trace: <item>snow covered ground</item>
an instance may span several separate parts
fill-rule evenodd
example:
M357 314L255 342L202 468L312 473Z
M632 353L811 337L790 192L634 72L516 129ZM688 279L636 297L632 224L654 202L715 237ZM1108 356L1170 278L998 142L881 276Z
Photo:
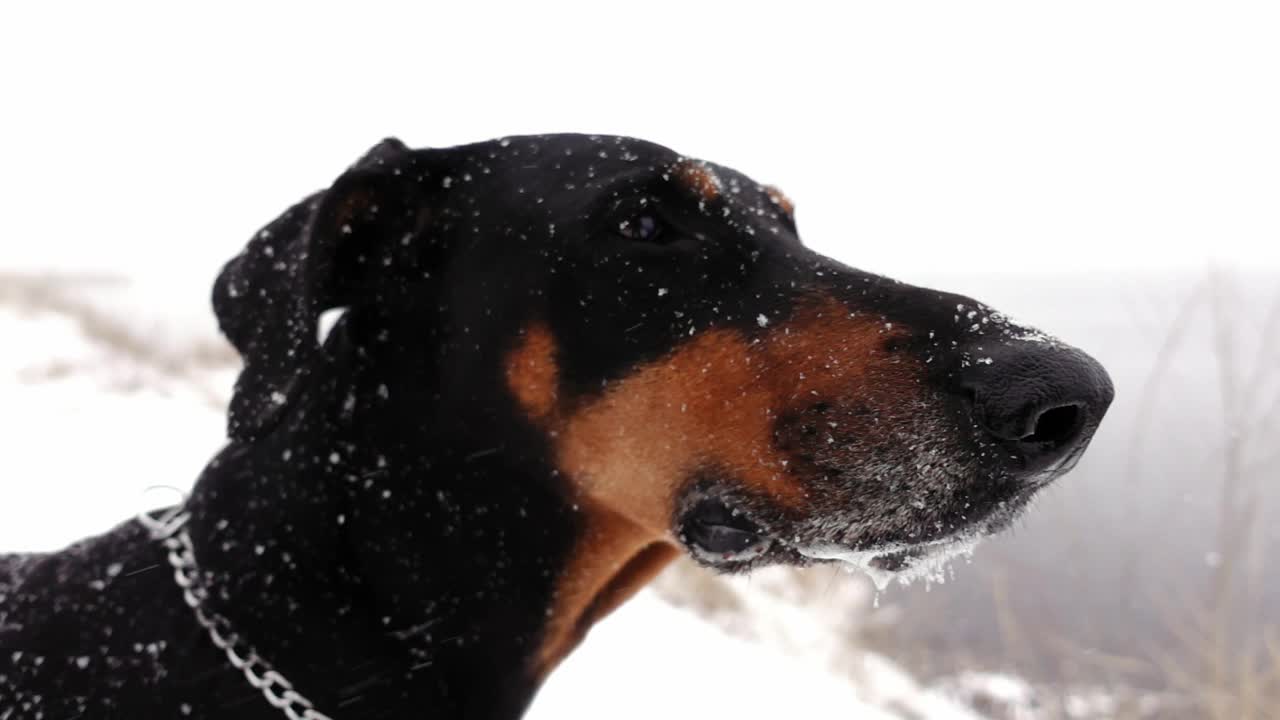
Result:
M687 611L665 603L651 591L645 591L592 631L585 643L548 682L528 715L531 720L562 720L566 718L606 716L620 720L649 720L656 717L794 718L837 716L874 720L914 718L969 720L983 717L936 693L922 688L891 661L872 653L863 654L859 681L835 674L817 659L789 654L775 646L738 639Z

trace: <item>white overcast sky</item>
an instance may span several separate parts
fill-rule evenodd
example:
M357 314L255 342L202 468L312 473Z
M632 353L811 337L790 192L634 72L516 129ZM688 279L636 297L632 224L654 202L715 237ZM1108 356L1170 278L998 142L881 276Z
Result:
M121 270L146 276L208 274L293 200L327 183L374 140L395 134L415 146L442 146L508 134L576 130L642 136L780 185L797 203L801 233L811 245L850 264L907 278L936 271L1169 269L1204 265L1211 256L1241 267L1280 264L1280 4L1218 2L841 2L701 3L409 3L206 4L203 13L187 3L5 3L0 17L0 269Z

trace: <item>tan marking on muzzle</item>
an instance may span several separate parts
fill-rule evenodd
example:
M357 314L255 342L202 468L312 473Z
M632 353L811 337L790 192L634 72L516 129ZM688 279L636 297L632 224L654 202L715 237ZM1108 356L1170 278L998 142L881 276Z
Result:
M677 181L701 199L709 202L719 197L720 193L720 179L710 167L699 161L686 159L679 162L674 166L673 171Z
M541 672L549 672L594 622L637 590L675 554L650 548L677 546L671 528L680 490L699 469L711 468L790 512L805 514L808 490L788 468L789 460L774 446L774 420L785 411L819 402L873 395L871 383L911 386L914 365L897 367L882 347L890 335L902 334L867 316L855 316L835 300L821 298L800 309L793 318L752 338L732 329L711 329L691 338L664 357L636 369L594 398L569 403L556 392L555 340L543 325L527 329L523 342L507 357L506 374L511 391L528 414L550 436L557 467L566 479L585 518L586 532L557 582L557 595L538 663ZM602 588L610 588L607 601L601 600Z

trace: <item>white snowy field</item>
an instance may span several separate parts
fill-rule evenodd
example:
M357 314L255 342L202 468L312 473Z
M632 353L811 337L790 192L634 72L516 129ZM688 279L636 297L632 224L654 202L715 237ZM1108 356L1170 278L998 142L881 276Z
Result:
M555 673L536 700L528 716L531 720L562 720L566 718L606 716L620 720L650 720L656 717L806 718L836 715L871 720L927 718L958 720L984 717L937 692L923 688L892 661L873 653L862 653L854 679L835 674L817 659L789 654L778 647L732 637L693 613L671 606L647 589L592 631L584 645Z
M235 373L235 361L203 309L167 303L166 289L91 278L37 278L0 275L0 336L6 337L6 351L0 354L0 438L0 549L11 551L54 550L70 542L104 530L142 510L174 501L190 484L224 437L222 407ZM545 720L580 717L649 718L663 714L731 716L745 720L835 713L870 719L919 718L974 720L983 717L937 691L924 689L892 661L877 654L839 646L839 635L823 616L789 604L748 581L734 585L754 614L766 616L755 641L736 636L647 590L600 625L553 676L530 710L529 718ZM871 600L850 578L842 598L868 609ZM832 668L835 654L843 658L839 672Z

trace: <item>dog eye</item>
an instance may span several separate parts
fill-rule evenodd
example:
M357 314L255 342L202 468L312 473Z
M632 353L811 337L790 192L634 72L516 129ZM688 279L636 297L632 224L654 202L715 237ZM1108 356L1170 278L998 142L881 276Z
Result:
M665 227L658 217L650 213L643 213L622 221L618 224L618 233L625 239L634 241L655 243L660 241L664 234Z

